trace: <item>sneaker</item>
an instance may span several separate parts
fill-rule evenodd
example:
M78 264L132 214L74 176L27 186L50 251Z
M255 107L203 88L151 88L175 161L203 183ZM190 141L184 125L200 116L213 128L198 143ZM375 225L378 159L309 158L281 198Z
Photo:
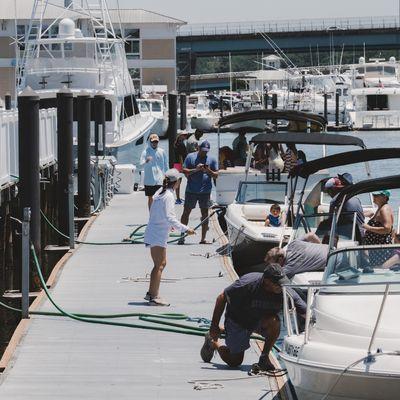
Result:
M201 357L204 362L210 362L214 355L215 350L213 345L213 341L208 331L205 336L204 344L203 345L200 352Z
M146 301L150 301L152 298L150 293L148 292L147 292L144 298Z
M148 305L151 306L166 306L166 307L170 306L170 303L167 302L163 299L159 297L155 297L150 299Z
M179 245L184 245L185 244L185 240L184 237L181 237L177 243Z
M259 359L258 364L260 371L272 371L276 369L274 365L272 363L267 355L261 355Z
M176 199L175 203L176 205L180 205L184 203L183 202L182 199Z

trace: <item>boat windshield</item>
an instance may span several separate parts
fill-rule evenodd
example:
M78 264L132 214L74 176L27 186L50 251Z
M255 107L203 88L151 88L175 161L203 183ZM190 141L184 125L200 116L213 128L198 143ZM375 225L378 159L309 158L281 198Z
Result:
M339 250L333 253L329 256L324 280L329 284L336 284L383 283L395 283L400 284L400 245L377 246L364 246L356 248Z
M157 102L153 102L151 103L152 111L155 112L161 112L162 110L162 108L161 103Z
M314 213L316 214L300 215L297 219L294 226L294 239L300 239L306 235L306 234L313 233L323 242L328 243L332 224L332 215L328 213ZM346 213L342 212L337 225L336 232L339 246L343 246L343 242L354 242L357 237L356 215L353 213Z
M151 111L149 109L149 103L147 101L143 101L143 100L139 102L140 112L147 112Z
M363 74L367 77L371 78L376 77L384 77L395 76L396 74L396 70L394 66L380 65L374 65L372 66L368 66L358 67L357 69L359 73Z
M286 200L287 192L287 182L241 182L239 188L237 195L236 202L240 204L248 203L267 204L285 204Z

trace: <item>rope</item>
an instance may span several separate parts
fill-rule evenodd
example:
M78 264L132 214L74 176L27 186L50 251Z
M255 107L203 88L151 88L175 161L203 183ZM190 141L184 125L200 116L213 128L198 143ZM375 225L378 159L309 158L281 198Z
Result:
M220 273L218 275L202 276L185 277L169 278L161 278L161 282L168 283L175 283L179 281L188 280L208 279L219 278L224 276L222 272L218 272ZM150 280L150 274L147 274L143 277L124 277L119 280L118 283L126 282L145 283L149 282Z

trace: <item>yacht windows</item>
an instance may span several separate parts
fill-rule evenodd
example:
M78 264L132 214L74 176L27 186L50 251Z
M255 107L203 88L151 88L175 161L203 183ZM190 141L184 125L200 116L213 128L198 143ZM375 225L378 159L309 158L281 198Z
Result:
M152 111L157 112L161 112L162 110L161 104L158 102L153 102L151 103L152 109Z
M149 112L150 110L150 106L148 102L146 101L141 101L139 102L140 112Z
M141 69L139 68L129 68L129 72L133 83L135 88L139 88L140 87L141 77Z
M139 114L139 110L137 102L135 97L132 93L131 95L125 96L124 99L124 106L125 107L121 108L121 112L120 119L122 120L130 117L136 114Z
M367 109L368 111L375 110L384 110L388 109L388 96L386 95L367 95Z

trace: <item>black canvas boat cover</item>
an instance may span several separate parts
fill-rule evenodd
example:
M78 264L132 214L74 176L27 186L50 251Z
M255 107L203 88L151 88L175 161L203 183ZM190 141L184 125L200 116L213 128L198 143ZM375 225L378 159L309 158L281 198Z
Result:
M317 114L303 112L291 110L263 109L261 110L256 110L239 113L234 113L220 118L217 124L220 127L233 124L238 123L257 120L283 120L299 122L306 122L308 121L314 124L316 124L324 128L327 123L326 119L322 116Z
M304 144L327 145L341 145L346 146L351 145L363 148L366 147L362 139L352 136L322 133L303 133L285 132L283 133L264 133L256 135L251 139L250 143L279 143L286 144L284 143Z
M400 148L380 148L378 149L366 149L340 153L310 161L294 168L290 172L290 177L298 176L305 178L321 170L339 166L347 165L377 160L383 160L387 159L400 158Z

